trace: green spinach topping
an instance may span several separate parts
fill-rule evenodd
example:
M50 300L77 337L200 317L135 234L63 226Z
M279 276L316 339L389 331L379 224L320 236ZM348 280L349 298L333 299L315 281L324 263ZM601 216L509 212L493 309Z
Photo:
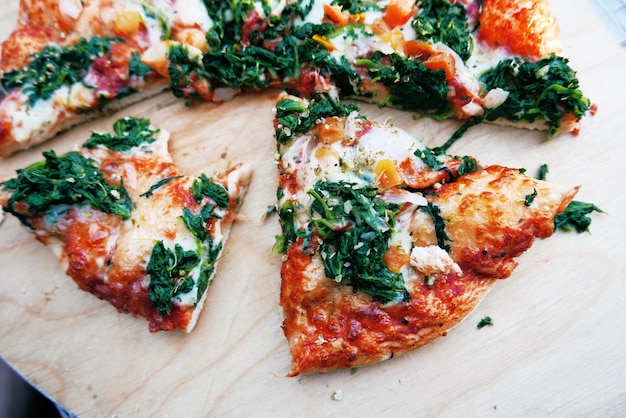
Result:
M461 163L457 170L459 176L465 175L480 169L478 162L472 157L466 156L461 157Z
M162 241L158 241L153 248L146 270L150 276L150 282L148 288L149 294L149 298L155 305L161 315L166 315L170 314L173 304L173 299L178 296L190 292L194 286L194 281L191 275L192 270L201 262L200 258L196 252L191 250L186 251L177 243L173 251L165 247Z
M201 174L193 183L191 189L193 196L197 203L200 203L204 197L208 197L215 201L218 207L223 208L228 208L230 205L230 198L225 187L215 182L204 174Z
M458 176L465 175L477 170L480 168L478 163L474 158L469 156L455 157L451 157L446 154L444 148L440 147L431 148L426 147L415 150L414 155L421 159L426 165L436 171L442 170L442 169L447 171L451 178L454 176L450 169L445 166L447 160L451 158L460 158L461 162L457 169Z
M17 204L25 204L28 213L38 213L47 211L54 205L88 205L103 212L116 215L125 220L131 217L131 201L123 185L116 186L108 184L99 168L97 162L73 151L58 157L54 151L43 152L45 160L33 164L24 169L17 170L17 177L2 183L2 187L12 193L8 201L6 209L18 217L27 226L31 227L26 220L18 214Z
M322 239L319 250L327 277L345 285L351 286L354 292L361 291L369 294L376 300L383 302L408 300L409 296L402 274L390 271L382 258L388 247L399 205L386 203L376 198L377 188L370 186L360 186L346 182L319 181L308 193L314 200L310 208L312 219L308 226L307 236L314 234Z
M200 99L199 93L193 89L192 85L195 80L210 77L203 67L200 58L192 56L187 46L183 44L173 44L168 49L167 56L169 60L168 74L170 78L170 89L173 95L178 98L187 97L193 99Z
M367 11L374 11L381 10L380 6L375 2L364 1L356 0L333 0L330 5L336 5L341 6L342 10L347 11L351 14L363 13Z
M216 205L212 204L201 205L200 212L196 213L184 206L180 219L193 236L196 243L196 248L192 250L184 250L181 245L176 243L173 250L165 247L162 241L157 242L154 247L146 270L150 276L150 283L148 288L150 300L154 303L161 315L168 315L171 311L174 302L180 295L190 293L196 286L195 305L200 301L210 283L222 246L221 242L216 244L210 236L211 220L219 218L214 212ZM223 187L213 182L203 174L193 184L190 190L199 204L207 197L217 201L219 207L227 207L229 202L227 193ZM226 206L224 206L223 193L226 193ZM171 180L177 177L171 177L163 180Z
M421 159L426 165L436 171L439 171L445 162L445 154L440 148L436 148L422 147L424 148L417 149L414 153L414 155Z
M128 67L129 65L129 76L135 76L141 79L143 79L149 74L154 72L152 68L141 61L140 53L133 51L129 60Z
M209 238L206 227L207 223L213 216L213 211L215 207L212 205L206 205L201 208L200 214L195 214L185 207L183 211L182 220L187 228L198 241L203 242Z
M294 218L295 213L292 201L287 201L278 211L279 218L282 226L283 234L275 237L275 243L271 251L276 254L280 254L285 253L291 243L295 242L298 236L298 232L295 227Z
M312 99L308 106L302 102L290 99L283 99L279 101L276 107L276 118L278 125L276 128L276 140L282 144L285 144L291 140L295 134L308 132L319 121L328 117L344 117L355 111L358 111L358 106L351 104L344 104L339 101L332 98L328 93L324 93L316 98Z
M460 3L455 3L451 4L449 0L421 0L417 18L413 20L412 24L413 28L416 32L417 38L427 41L440 42L452 48L465 62L470 56L473 48L473 44L465 7Z
M536 189L533 189L533 192L530 194L525 196L524 201L524 205L528 207L530 207L535 198L537 197L538 193Z
M50 98L54 92L64 85L69 85L81 81L94 61L107 54L114 39L95 37L88 40L82 39L74 45L61 48L56 46L48 45L39 53L35 55L29 65L22 69L11 71L3 75L0 81L0 85L5 92L15 88L21 88L28 97L28 103L31 107L39 99L45 100Z
M238 89L242 88L259 89L267 88L272 82L281 81L297 76L300 69L298 46L295 38L291 33L294 26L293 22L296 17L305 17L313 3L307 5L302 2L294 2L286 5L280 15L272 15L268 4L262 3L264 17L255 11L255 3L251 1L229 2L204 0L215 23L206 36L210 50L201 58L208 78L214 86L220 85Z
M93 132L90 138L82 145L87 148L93 148L99 145L102 145L114 151L121 152L125 152L144 143L152 143L157 139L153 136L160 131L149 127L151 123L149 119L136 118L132 117L126 117L116 121L113 126L113 133L103 133Z
M366 67L373 82L381 83L390 89L390 94L379 104L383 106L391 106L406 110L413 110L423 112L429 115L450 115L450 105L447 97L449 88L444 71L428 69L420 60L404 57L395 53L387 55L377 50L370 57L356 60L356 65Z
M603 213L603 211L594 204L577 201L571 201L563 212L562 212L554 217L555 230L560 229L566 231L576 230L576 232L580 233L588 231L592 219L587 215L593 212L598 212Z
M167 184L171 181L175 179L183 177L182 175L180 176L175 176L169 177L162 179L153 185L145 192L141 194L140 193L140 197L146 197L148 198L152 196L154 192L155 191L161 187Z
M538 176L537 178L540 180L546 180L548 171L548 165L546 164L542 164L539 169Z
M451 248L446 242L453 242L452 241L445 231L445 218L442 217L440 208L434 203L432 201L428 201L427 206L422 206L418 209L426 213L430 216L434 223L437 242L438 246L443 249L447 252L450 252Z
M500 88L510 93L505 102L496 108L488 109L485 114L485 119L492 121L502 117L512 121L522 121L532 123L538 120L545 121L549 128L549 135L554 136L559 130L562 116L570 112L577 117L582 117L589 110L590 102L581 92L575 72L569 67L567 59L552 54L535 62L530 61L517 57L502 61L498 65L481 76L481 80L487 91L496 88Z
M280 43L274 51L254 45L242 48L236 45L227 45L219 51L206 53L203 57L203 63L207 73L207 77L220 85L225 85L234 89L246 88L255 89L266 89L276 80L282 80L287 77L294 75L294 61L292 56L294 51L293 39L290 38Z

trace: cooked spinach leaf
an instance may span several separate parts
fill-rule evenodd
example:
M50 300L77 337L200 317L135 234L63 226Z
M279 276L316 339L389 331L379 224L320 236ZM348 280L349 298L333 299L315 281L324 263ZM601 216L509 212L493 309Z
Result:
M563 212L559 214L554 218L555 230L560 229L566 231L576 230L576 232L580 233L588 231L592 219L587 215L593 212L598 212L603 213L603 211L594 204L577 201L571 201Z
M159 132L159 130L150 128L151 123L149 119L136 118L132 117L126 117L116 121L113 126L113 133L103 133L93 132L90 137L83 146L87 148L93 148L99 145L103 145L111 150L119 152L124 152L129 150L144 143L152 143L157 139L153 136Z
M426 212L430 216L434 223L437 242L438 246L448 252L451 250L450 245L446 243L446 241L450 242L452 241L445 231L445 218L442 217L440 208L435 204L429 200L427 206L421 206L419 209L424 212Z
M201 242L205 241L209 238L206 225L208 220L212 218L214 206L212 205L204 205L201 209L199 214L193 214L186 206L183 210L183 214L181 218L187 228L194 236L197 240Z
M191 189L193 196L197 203L200 203L204 197L208 197L216 202L217 206L221 208L226 208L230 206L230 198L228 192L224 186L215 182L204 174L201 174L193 183Z
M132 52L131 57L128 64L129 68L129 76L135 76L143 80L146 76L155 71L151 67L145 64L141 60L139 52Z
M39 98L45 100L50 98L54 92L64 85L69 85L81 81L91 65L95 60L107 54L111 43L118 40L95 37L88 40L83 38L74 45L61 48L48 44L42 51L35 55L30 63L24 68L5 73L0 80L0 86L6 91L16 88L21 88L28 97L28 105L33 106Z
M206 252L205 257L201 265L197 286L196 304L198 303L208 287L212 279L212 276L215 270L215 266L222 248L222 244L221 242L216 245L213 242L209 237L206 242L205 248Z
M386 203L376 198L378 190L371 186L359 186L346 182L319 181L308 193L315 199L311 207L311 218L308 234L316 234L322 241L319 250L327 277L345 285L351 286L354 292L362 291L371 295L374 299L382 302L401 301L409 300L410 295L406 288L402 274L389 270L382 258L389 245L398 205Z
M532 205L532 203L536 197L537 197L538 193L536 189L533 189L533 192L530 194L525 196L524 201L524 205L528 207Z
M370 57L356 60L356 65L367 67L373 83L379 82L389 88L390 94L382 101L381 106L391 106L406 110L420 111L428 115L439 115L446 116L450 114L450 104L447 98L449 88L446 79L445 72L441 70L432 70L428 68L419 60L401 56L395 53L387 55L377 50Z
M479 169L480 168L478 162L472 157L467 156L463 156L462 161L458 168L458 175L460 176L468 174Z
M440 42L448 46L452 49L465 61L470 57L473 46L466 10L464 6L460 3L452 3L447 0L420 0L419 5L419 11L416 17L413 21L412 26L416 33L417 38L435 43Z
M52 205L89 205L93 208L119 216L124 219L129 219L131 215L131 201L123 185L110 185L105 179L96 162L87 158L75 151L59 156L53 151L43 152L45 160L33 164L24 169L17 170L17 177L0 184L4 189L11 192L11 196L8 201L7 208L10 212L16 214L23 209L17 210L18 204L26 204L26 212L33 213L46 212Z
M288 201L279 209L278 213L282 228L283 234L275 237L275 243L273 247L272 252L276 254L280 254L285 253L289 245L295 241L297 237L295 229L294 218L294 209L292 201Z
M549 129L549 135L553 136L558 132L561 125L561 118L566 114L571 113L577 117L582 117L589 110L590 102L583 94L579 88L579 82L574 71L569 67L567 59L552 54L535 62L516 57L499 62L497 66L483 74L480 79L487 91L496 88L501 88L509 93L504 103L497 107L488 109L485 114L485 119L491 121L502 118L512 121L522 121L530 123L537 121L545 121Z
M167 248L162 241L158 241L153 248L146 270L150 277L150 282L148 288L149 298L155 305L161 315L166 315L170 314L173 304L173 299L179 295L190 292L193 288L194 284L194 280L190 275L191 271L201 262L200 258L195 251L186 251L178 244L176 244L174 250Z
M199 99L200 97L197 91L194 90L193 84L196 80L201 79L208 78L209 74L205 70L202 65L200 57L193 56L186 45L182 44L174 44L169 46L167 56L169 60L168 74L170 78L170 89L174 96L180 98L185 97L193 99Z
M145 192L141 194L140 193L140 197L151 197L154 192L155 191L161 187L167 184L171 181L178 178L180 178L183 176L172 176L174 177L169 177L162 179L153 185Z

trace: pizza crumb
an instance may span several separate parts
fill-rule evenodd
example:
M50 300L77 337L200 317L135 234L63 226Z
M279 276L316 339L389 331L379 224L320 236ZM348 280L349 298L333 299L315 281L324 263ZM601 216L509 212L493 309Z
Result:
M339 388L335 390L331 396L331 400L335 401L339 401L343 399L343 391Z

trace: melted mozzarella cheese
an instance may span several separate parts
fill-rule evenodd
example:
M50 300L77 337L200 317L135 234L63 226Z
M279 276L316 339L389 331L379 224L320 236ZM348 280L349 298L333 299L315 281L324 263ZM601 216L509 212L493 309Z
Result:
M50 98L43 100L37 100L32 106L28 105L28 97L24 94L17 95L2 101L3 113L10 115L13 121L12 132L15 141L25 145L36 139L37 136L44 135L48 132L54 132L57 124L63 115L65 110L63 104L67 102L70 95L70 87L66 86L61 86Z
M213 26L213 22L209 16L205 5L202 1L196 0L179 0L174 2L168 1L163 2L167 5L171 5L169 13L173 21L181 23L186 26L199 26L205 33Z

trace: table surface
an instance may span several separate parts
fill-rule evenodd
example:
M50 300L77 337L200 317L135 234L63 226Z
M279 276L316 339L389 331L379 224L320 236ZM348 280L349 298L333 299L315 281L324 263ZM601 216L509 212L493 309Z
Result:
M68 151L84 141L92 130L109 129L113 121L126 114L147 118L172 133L171 150L174 158L187 174L211 173L237 161L252 162L256 170L242 210L242 220L236 224L198 324L190 335L179 332L150 334L144 320L117 313L109 304L79 290L57 265L55 258L10 216L0 226L0 355L40 390L80 417L296 415L309 416L418 415L422 416L549 415L620 415L626 412L626 185L622 180L626 134L626 56L585 1L553 0L550 6L560 22L564 51L577 71L584 91L598 106L597 116L584 118L580 136L564 135L546 143L543 134L485 125L474 128L451 149L452 153L474 155L479 161L526 168L531 173L544 163L549 165L548 180L583 187L576 199L595 203L607 213L595 215L589 234L557 233L550 239L537 242L522 258L511 278L499 282L475 311L445 337L417 351L374 366L325 374L287 378L291 359L281 328L282 314L278 305L280 256L270 254L275 235L281 232L276 217L263 218L268 206L274 204L276 185L271 115L276 92L244 96L222 105L203 103L188 107L167 93L65 133L40 147L0 161L0 179L14 175L14 170L40 159L42 150ZM374 120L391 119L430 146L441 144L459 123L415 120L408 113L362 105L364 112ZM0 38L6 37L14 24L18 0L2 0ZM476 325L486 314L493 318L494 326L478 330ZM340 401L330 399L337 389L344 394Z

